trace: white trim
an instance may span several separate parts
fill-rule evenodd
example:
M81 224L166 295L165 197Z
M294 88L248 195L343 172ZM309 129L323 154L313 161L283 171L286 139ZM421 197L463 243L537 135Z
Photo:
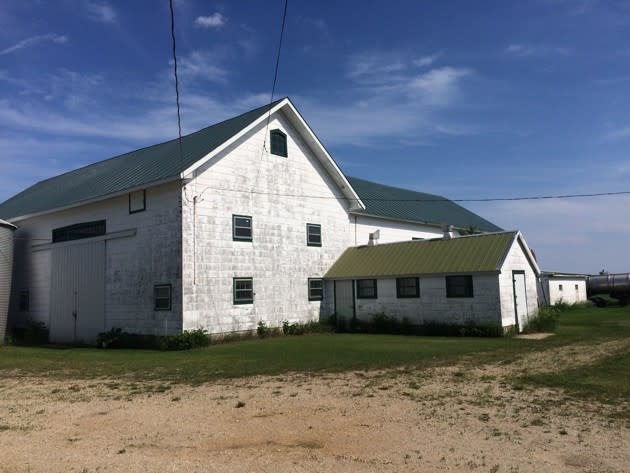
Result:
M11 219L11 221L19 221L51 213L62 211L89 204L95 203L112 198L118 197L137 191L150 188L169 183L178 181L180 177L176 176L165 179L143 184L112 193L73 203L67 205L29 214L22 215Z
M296 129L302 134L305 141L311 148L321 163L350 202L351 210L358 210L366 208L356 192L352 187L336 163L302 117L289 99L285 97L282 101L248 125L222 144L200 159L181 173L180 177L184 179L234 143L253 129L265 121L267 117L277 112L286 107L292 112L288 118L302 129Z
M41 251L50 249L70 246L78 244L84 244L98 241L132 237L136 235L138 229L131 229L114 232L95 237L81 239L62 242L41 244L32 246L32 251Z

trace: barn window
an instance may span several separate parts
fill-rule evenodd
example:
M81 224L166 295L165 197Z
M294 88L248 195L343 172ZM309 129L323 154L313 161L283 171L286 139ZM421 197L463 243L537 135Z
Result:
M473 277L470 275L460 275L456 276L446 276L446 292L448 298L469 298L473 297Z
M86 222L58 228L52 230L52 239L53 243L75 240L87 238L104 235L106 232L106 220L100 220L98 221Z
M146 209L146 190L141 190L139 191L129 193L129 214L140 212Z
M321 225L317 224L312 224L306 223L307 241L307 246L322 246L321 229Z
M323 298L323 280L320 278L308 278L308 297L309 301L321 301Z
M28 312L30 309L30 297L29 290L22 290L19 294L19 311L22 312Z
M250 216L233 215L233 240L238 241L252 241L252 217Z
M558 288L559 286L559 291L563 291L563 286L564 285L560 284L559 284Z
M253 278L249 277L245 278L233 278L233 304L249 304L253 303Z
M578 284L575 284L575 290L578 290Z
M397 298L419 298L419 278L415 277L409 277L405 278L396 278L397 294Z
M154 310L158 311L165 310L171 310L172 304L172 288L170 284L162 284L154 286Z
M272 154L284 157L288 157L287 148L287 137L285 133L278 129L270 131L270 142L271 154Z
M357 299L363 298L366 299L377 299L377 283L376 279L363 279L361 280L357 280Z

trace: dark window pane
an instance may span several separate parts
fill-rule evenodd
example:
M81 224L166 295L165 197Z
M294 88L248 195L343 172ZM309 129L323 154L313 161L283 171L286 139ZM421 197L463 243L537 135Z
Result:
M233 302L237 304L248 303L253 303L253 278L239 278L233 280L234 290L233 288L234 293Z
M321 246L321 226L316 224L307 224L307 244L315 246Z
M323 300L323 279L308 279L308 296L309 300Z
M252 241L252 218L244 216L233 216L233 239L238 240L245 240Z
M461 276L446 276L446 283L447 297L473 297L473 280L471 275L465 275Z
M69 241L93 237L103 235L106 233L106 220L101 220L99 221L85 222L55 229L52 232L52 239L53 243L58 242Z
M155 285L154 288L154 310L171 310L171 285Z
M272 130L270 134L271 154L287 157L287 142L286 135L282 132L278 130Z
M419 297L419 282L418 278L397 278L397 298L414 297Z
M364 280L357 280L357 298L377 298L376 279L368 279Z

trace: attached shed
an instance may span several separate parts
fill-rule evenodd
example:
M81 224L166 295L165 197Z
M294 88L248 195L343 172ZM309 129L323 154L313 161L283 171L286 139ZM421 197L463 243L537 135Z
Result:
M523 329L529 319L537 314L537 278L541 271L520 232L499 232L446 239L412 241L348 248L338 259L324 277L327 282L326 297L331 297L337 316L345 319L354 318L365 320L376 314L384 314L390 317L405 318L412 324L438 323L447 324L473 324Z
M560 302L571 304L588 301L587 290L587 281L588 275L583 274L552 272L542 272L540 280L539 295L541 304L546 305L553 305Z

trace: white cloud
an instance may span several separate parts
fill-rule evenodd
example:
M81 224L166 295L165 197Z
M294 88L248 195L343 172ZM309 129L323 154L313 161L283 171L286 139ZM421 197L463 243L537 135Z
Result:
M113 7L109 3L104 1L100 2L94 1L89 1L86 5L89 18L95 21L106 23L115 23L117 20L117 14Z
M440 58L442 54L441 53L431 54L433 55L424 56L414 60L413 63L418 67L426 67L431 65Z
M609 140L624 139L630 137L630 126L626 127L623 127L613 130L609 132L604 135L604 138Z
M44 35L39 35L27 38L19 42L0 51L0 56L12 53L20 50L26 48L34 46L40 43L47 42L51 42L57 44L64 44L68 42L68 38L66 35L52 34L46 34Z
M206 28L220 28L226 23L228 19L219 12L216 12L208 16L200 16L196 18L194 23L198 26Z
M472 74L471 70L465 68L444 67L431 70L424 74L415 77L409 84L411 89L420 91L423 95L426 102L433 104L448 104L454 99L459 91L459 84L462 79L468 77Z
M191 81L196 80L216 82L225 82L227 75L227 70L222 66L223 53L216 51L192 51L191 53L179 59L178 64L180 70L181 76L184 81Z
M569 48L539 44L510 44L505 48L505 52L511 56L520 57L526 57L558 55L565 56L570 53Z
M400 73L404 71L408 68L408 64L402 59L396 59L392 53L368 53L351 56L347 69L346 77L360 83L377 84L389 82L396 78L396 73Z
M560 200L501 202L482 204L462 204L505 229L521 229L528 243L536 252L539 264L543 270L594 273L604 268L611 272L628 272L627 259L622 257L627 253L627 236L630 232L630 221L623 218L630 204L630 196L616 196L614 197L582 198Z

